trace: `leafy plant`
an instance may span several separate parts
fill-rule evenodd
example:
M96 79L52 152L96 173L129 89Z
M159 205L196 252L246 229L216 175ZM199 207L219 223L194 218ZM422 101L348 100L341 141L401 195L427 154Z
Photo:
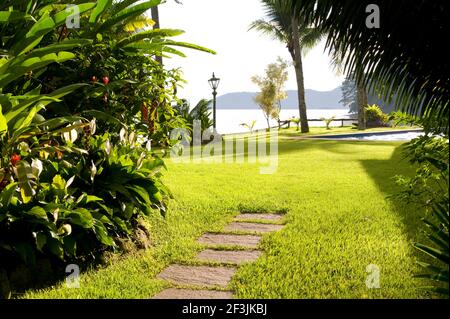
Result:
M247 123L243 123L239 125L245 127L251 132L249 133L252 133L254 132L254 128L257 122L256 120L251 121L253 122Z
M280 123L281 101L286 99L287 95L283 88L288 78L287 68L289 64L278 57L278 62L269 64L266 68L264 76L253 76L251 80L259 87L261 92L256 95L254 99L255 101L260 107L263 112L266 119L268 129L270 129L270 119L275 119L278 121L280 129Z
M429 239L429 243L416 243L415 247L432 258L432 264L426 260L419 262L427 272L417 277L434 281L437 285L423 287L426 289L441 294L448 295L449 247L449 207L448 203L449 199L448 193L449 181L449 148L448 139L426 135L415 139L406 145L405 150L405 154L409 159L412 164L418 165L415 176L411 177L397 176L397 183L402 186L404 190L395 197L407 203L414 203L425 208L428 216L423 219L428 231L427 236Z
M388 125L389 117L388 115L384 113L380 107L374 104L375 105L370 105L366 106L366 110L367 124L369 127L372 126L386 126Z
M289 120L291 121L289 122L296 124L297 128L297 131L301 130L300 129L300 125L301 121L300 118L293 118Z
M212 101L207 99L201 99L197 104L191 111L189 101L183 99L174 107L178 113L186 122L186 125L191 131L193 128L194 121L200 121L201 127L201 133L207 130L213 126L213 122L211 118L211 114L210 107Z
M323 121L324 121L326 125L326 129L328 130L332 129L330 128L330 124L334 121L335 117L335 116L330 117L332 118L325 118L323 117L319 119Z

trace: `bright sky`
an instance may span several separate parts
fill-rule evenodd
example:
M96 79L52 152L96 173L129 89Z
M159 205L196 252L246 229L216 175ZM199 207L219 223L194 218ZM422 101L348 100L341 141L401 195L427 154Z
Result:
M161 28L177 28L187 32L173 40L189 42L207 47L216 51L218 55L213 55L182 48L188 57L184 58L175 56L164 61L165 65L170 68L181 67L185 78L188 82L183 90L180 90L179 96L190 100L191 104L195 104L202 98L211 98L211 90L207 81L214 72L221 80L217 95L233 92L257 91L257 87L249 80L253 75L263 73L267 64L275 62L278 56L291 61L289 53L284 45L256 31L247 31L251 22L264 16L264 10L259 0L184 0L182 5L176 4L174 0L168 0L166 4L160 6L160 18ZM328 55L324 51L324 42L307 54L303 63L306 88L321 91L331 90L339 86L343 81L343 77L336 75L330 66ZM286 90L296 90L295 70L291 67L288 82L286 86Z

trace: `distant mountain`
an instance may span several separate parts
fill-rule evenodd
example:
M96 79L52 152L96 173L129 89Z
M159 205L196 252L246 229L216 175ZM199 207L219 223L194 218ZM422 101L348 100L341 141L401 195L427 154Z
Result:
M331 91L317 91L308 89L305 91L306 97L306 101L308 109L349 109L339 102L342 98L341 88L339 87ZM217 105L218 109L259 109L259 106L255 103L253 98L256 96L257 92L234 92L217 97ZM297 91L289 90L291 91L287 91L288 98L282 102L282 109L298 109L298 102Z

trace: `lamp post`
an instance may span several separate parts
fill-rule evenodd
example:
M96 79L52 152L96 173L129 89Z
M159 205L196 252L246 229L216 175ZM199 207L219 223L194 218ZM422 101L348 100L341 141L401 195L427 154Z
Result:
M215 77L215 75L213 72L212 78L208 80L208 81L210 85L213 90L213 124L214 132L216 129L216 101L217 91L216 91L219 85L220 81L220 79Z

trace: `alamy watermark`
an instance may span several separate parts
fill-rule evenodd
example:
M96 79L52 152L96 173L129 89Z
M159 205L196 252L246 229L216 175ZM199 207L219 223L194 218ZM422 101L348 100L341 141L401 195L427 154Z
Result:
M366 13L370 13L369 14L366 19L366 27L370 29L379 29L380 27L380 9L378 5L374 4L369 4L366 8Z
M366 272L369 273L366 279L366 287L370 289L378 289L381 287L380 282L380 276L381 272L380 268L376 265L375 264L371 264L366 267Z
M78 265L74 264L71 264L67 265L65 270L66 274L68 274L66 278L66 286L69 288L80 288L80 269Z
M66 27L69 29L79 29L80 27L80 10L78 6L79 5L68 4L65 10L69 14L66 19Z
M200 164L227 163L235 163L242 164L246 162L253 164L260 164L260 174L273 174L277 171L278 165L278 129L274 128L267 131L259 131L246 135L223 136L214 131L205 130L202 135L201 125L200 121L194 121L192 134L186 129L182 128L172 130L171 135L171 140L180 140L171 150L170 155L173 162L178 163L196 163Z

